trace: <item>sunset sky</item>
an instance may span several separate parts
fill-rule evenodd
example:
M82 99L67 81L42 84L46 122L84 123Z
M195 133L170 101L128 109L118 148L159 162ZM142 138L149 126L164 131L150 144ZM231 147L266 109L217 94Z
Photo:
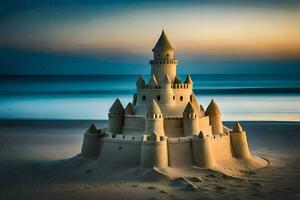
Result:
M281 73L300 73L299 67L300 49L300 4L295 1L262 1L255 1L246 3L236 3L237 1L230 1L226 4L221 4L216 1L166 1L121 1L97 1L93 0L71 1L64 0L60 1L10 1L6 0L0 2L0 74L36 74L103 73L148 73L148 61L152 55L151 51L163 28L176 50L176 55L182 65L187 66L180 72L192 71L192 73L243 73L247 72L262 73L268 72ZM256 65L249 65L253 60Z

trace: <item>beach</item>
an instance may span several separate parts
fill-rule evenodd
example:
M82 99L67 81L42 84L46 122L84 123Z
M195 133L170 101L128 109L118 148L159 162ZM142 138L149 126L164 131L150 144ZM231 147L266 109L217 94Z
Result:
M93 159L85 159L78 155L80 152L84 133L91 123L95 123L98 128L106 127L107 121L102 120L0 120L0 199L222 199L299 199L300 181L300 147L299 122L251 121L241 121L242 126L246 130L250 149L253 154L268 160L270 166L254 171L242 171L239 176L232 176L209 170L202 169L181 177L167 177L154 170L144 169L138 166L129 168L125 168L121 166L108 166ZM233 122L225 122L225 126L232 127ZM182 175L186 169L179 169Z

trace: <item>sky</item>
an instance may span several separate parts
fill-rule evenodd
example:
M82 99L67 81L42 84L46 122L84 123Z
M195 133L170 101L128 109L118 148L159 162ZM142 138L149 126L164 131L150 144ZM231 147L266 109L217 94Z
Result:
M300 4L296 1L246 1L226 1L226 5L220 1L125 1L77 0L73 1L65 0L46 0L42 1L32 0L19 1L15 0L2 0L0 6L0 74L100 74L123 73L149 73L149 61L152 57L152 50L163 28L176 51L176 56L179 60L179 73L186 73L300 73Z

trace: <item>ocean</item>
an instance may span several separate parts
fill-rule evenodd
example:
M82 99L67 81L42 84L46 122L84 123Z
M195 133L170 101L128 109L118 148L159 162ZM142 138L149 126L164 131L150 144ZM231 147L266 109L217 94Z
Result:
M0 119L64 119L68 120L77 119L107 119L107 114L108 110L116 98L120 98L124 108L128 102L132 100L132 95L136 89L135 85L138 75L13 75L9 76L0 76ZM216 100L223 113L223 120L228 121L300 121L300 75L224 75L191 74L194 84L194 91L200 103L206 108L212 98ZM184 81L186 75L178 75ZM145 75L145 79L149 80L149 75Z

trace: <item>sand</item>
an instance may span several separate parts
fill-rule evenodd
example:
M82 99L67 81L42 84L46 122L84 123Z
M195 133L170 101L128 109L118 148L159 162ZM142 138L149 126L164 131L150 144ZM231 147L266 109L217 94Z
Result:
M243 127L247 130L250 149L256 155L268 160L270 166L257 170L225 171L225 174L211 170L194 168L182 169L150 169L146 170L137 166L132 168L108 166L95 160L85 159L77 155L80 151L84 130L90 125L91 121L0 121L0 199L139 199L300 199L300 153L300 123L278 122L242 122ZM105 125L106 121L95 121L98 127ZM229 122L225 124L231 127L233 123Z

